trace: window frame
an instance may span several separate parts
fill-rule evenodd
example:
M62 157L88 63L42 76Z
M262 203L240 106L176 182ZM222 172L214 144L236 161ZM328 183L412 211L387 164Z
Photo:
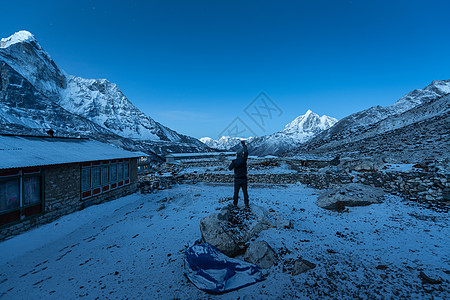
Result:
M110 184L110 166L109 162L101 165L102 170L101 171L101 185L104 186L108 184ZM107 170L108 174L106 177L107 177L106 182L104 181L105 177L104 172L105 168Z
M94 188L94 189L102 186L102 166L97 165L93 165L91 169L91 187ZM96 178L95 177L95 171L98 171L98 182L95 182Z
M0 217L11 213L18 212L19 219L15 220L1 224L0 222L0 228L10 226L32 218L38 217L44 213L45 205L44 182L44 173L42 168L26 168L15 171L11 171L9 175L7 171L5 175L0 174L0 182L17 179L19 180L19 207L7 209L0 212ZM39 201L34 203L24 204L24 178L30 178L35 177L39 178L39 184L38 182L39 192ZM33 209L30 212L30 208L37 208L39 207L39 211L34 213L33 214Z
M81 200L84 200L130 184L131 182L131 168L130 159L118 159L114 160L97 161L82 163L80 172L81 172L80 186ZM83 179L83 171L89 168L90 180L90 187L86 188L82 187ZM98 167L100 171L100 184L94 184L94 177L93 170ZM120 177L119 171L120 167L122 170L122 174ZM108 172L107 176L103 173ZM109 179L106 181L106 177Z
M81 172L81 176L80 181L81 189L82 191L86 191L92 189L92 169L90 167L82 166ZM89 178L88 183L89 181L89 186L83 186L83 181L84 183L83 176L83 171L89 171Z

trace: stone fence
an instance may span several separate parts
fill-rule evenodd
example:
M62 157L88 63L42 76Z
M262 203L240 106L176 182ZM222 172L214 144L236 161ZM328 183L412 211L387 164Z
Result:
M315 171L311 170L302 170L297 173L289 174L256 174L248 176L249 184L255 183L278 184L292 184L300 182L314 188L321 189L326 189L333 185L357 182L382 188L387 192L400 195L412 200L420 200L446 202L450 201L450 175L446 174L431 172L421 172L417 171L411 172L401 172L397 171L389 172L376 171L370 172L353 172L351 173L319 170ZM206 173L192 173L181 176L183 181L197 182L224 183L233 183L233 175Z

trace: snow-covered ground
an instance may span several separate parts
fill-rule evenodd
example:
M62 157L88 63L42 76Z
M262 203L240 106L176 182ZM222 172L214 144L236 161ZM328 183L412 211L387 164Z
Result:
M265 239L279 255L279 264L271 268L265 281L224 295L209 295L199 290L184 277L183 254L186 245L200 238L199 220L229 203L218 200L232 195L232 185L197 184L193 185L177 185L172 189L144 195L136 194L80 211L6 241L0 243L0 299L68 299L82 297L90 299L232 299L271 299L281 298L344 299L351 298L392 299L450 299L450 240L448 215L419 207L414 202L406 202L395 196L388 196L383 203L366 207L356 207L342 213L324 210L315 205L318 191L299 185L267 186L251 184L249 192L252 203L275 211L293 221L294 229L270 229L261 233L258 239ZM283 266L289 270L289 262L300 257L316 264L316 268L295 276L283 271ZM423 284L419 277L420 271L434 279L442 279L440 284Z
M386 169L383 171L388 172L396 171L403 172L410 172L414 170L416 168L413 168L414 164L387 164L385 165Z

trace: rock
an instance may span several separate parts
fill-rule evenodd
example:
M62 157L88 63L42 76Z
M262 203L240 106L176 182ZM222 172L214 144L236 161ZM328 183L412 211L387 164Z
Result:
M248 243L251 239L257 236L260 232L274 226L269 220L267 213L264 209L251 203L251 211L247 212L242 210L233 210L231 205L225 207L218 213L214 213L201 219L200 224L200 229L203 241L214 246L226 255L233 257L242 253L247 249Z
M303 259L299 259L295 261L294 266L292 272L293 275L297 275L305 272L316 267L316 265L315 264Z
M270 210L270 214L275 224L278 229L294 229L292 220L288 220L278 213L272 210L271 212Z
M276 261L276 254L274 250L269 246L267 242L263 241L256 241L250 245L246 251L244 258L245 261L250 262L259 266L262 268L267 269L273 266Z
M419 277L420 279L421 277L422 283L436 284L440 284L443 282L440 280L433 279L427 276L424 272L420 272Z
M361 158L357 159L347 157L340 159L340 161L339 168L360 171L371 171L380 170L384 167L384 163L382 159L380 158Z
M340 159L339 155L337 156L332 160L331 160L329 164L332 166L338 166L340 163Z
M316 202L318 206L326 209L335 210L343 210L347 206L364 206L376 203L380 203L380 199L385 193L382 189L362 184L356 183L351 183L345 185L339 186L328 190L328 191L321 194ZM344 189L353 191L345 193L343 190Z
M214 246L226 255L231 256L239 250L237 244L238 241L234 238L232 234L227 233L221 225L222 220L219 219L220 213L216 213L205 217L201 219L200 224L200 228L203 241L208 243Z

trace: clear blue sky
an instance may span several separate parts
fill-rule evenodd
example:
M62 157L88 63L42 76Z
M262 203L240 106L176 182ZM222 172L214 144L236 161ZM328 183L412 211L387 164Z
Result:
M32 32L58 65L68 73L87 78L105 78L117 84L129 99L146 114L165 125L182 133L197 137L210 136L215 138L236 117L240 117L258 135L268 134L282 129L286 123L310 109L320 115L328 115L340 119L354 112L376 105L388 106L414 88L423 88L433 80L450 78L450 5L449 1L191 1L41 1L1 1L0 37L6 37L21 29ZM250 120L243 110L261 91L265 91L283 112L265 123L264 132Z

